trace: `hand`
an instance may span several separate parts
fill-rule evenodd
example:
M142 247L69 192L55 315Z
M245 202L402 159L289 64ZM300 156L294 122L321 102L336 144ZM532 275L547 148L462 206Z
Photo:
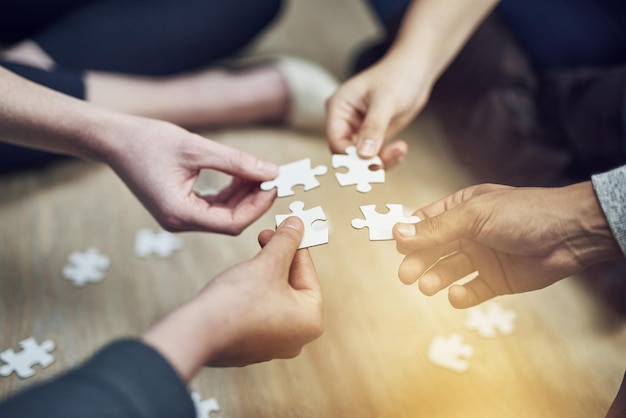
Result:
M189 380L203 364L222 367L243 366L276 358L291 358L297 356L305 344L320 336L323 330L321 292L314 265L307 249L296 250L303 236L304 226L298 217L289 217L274 232L267 230L259 234L259 241L263 248L254 258L236 265L222 273L206 286L196 298L181 307L147 332L143 338L168 358L184 379Z
M419 280L419 288L425 295L432 295L477 270L479 275L465 284L450 286L448 295L450 303L457 308L471 307L498 295L524 292L542 288L582 270L592 264L623 256L610 230L590 182L560 188L518 188L489 184L474 186L459 191L416 212L423 220L415 225L399 224L393 228L398 250L406 256L399 269L399 278L407 285Z
M334 95L327 101L327 114L326 133L332 153L345 153L345 149L351 145L356 145L360 156L367 158L379 155L386 169L391 168L402 161L408 150L406 142L400 140L384 145L385 141L398 133L408 125L423 108L430 93L430 85L413 74L408 74L402 63L388 59L358 74L340 86Z
M269 209L276 196L275 190L267 192L260 189L259 182L275 178L278 173L278 166L246 153L201 137L169 123L130 116L125 123L118 120L114 128L120 145L105 159L164 228L171 231L198 230L237 235ZM199 196L192 189L202 169L213 169L233 176L233 182L214 196Z

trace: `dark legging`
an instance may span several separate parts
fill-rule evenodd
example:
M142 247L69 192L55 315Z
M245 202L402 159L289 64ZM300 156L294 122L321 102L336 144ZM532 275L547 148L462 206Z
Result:
M78 98L85 99L84 72L88 70L152 76L168 75L193 70L230 55L241 49L259 34L279 13L281 0L3 0L0 4L0 44L8 45L26 39L34 40L56 63L54 70L46 71L0 60L0 65L30 80ZM0 144L0 171L6 171L29 165L36 165L55 157L51 154L29 150L6 144Z

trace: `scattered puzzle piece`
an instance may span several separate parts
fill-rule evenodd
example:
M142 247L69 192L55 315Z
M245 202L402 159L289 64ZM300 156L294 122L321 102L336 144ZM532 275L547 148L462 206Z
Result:
M215 398L209 398L202 401L199 394L195 391L191 394L196 410L196 418L209 418L212 412L219 412L220 408L218 402Z
M384 183L385 179L385 171L381 168L372 172L369 167L373 165L382 167L382 160L377 156L367 159L363 159L357 155L356 147L351 146L346 149L347 155L341 154L334 154L332 157L332 164L333 168L346 167L350 170L346 173L335 173L337 180L341 186L357 185L357 191L364 193L371 191L372 187L370 183Z
M517 316L515 312L511 310L504 310L502 306L495 302L490 302L485 305L485 310L480 306L476 306L468 310L468 315L465 322L466 328L477 331L482 336L486 338L494 338L498 332L503 335L510 335L515 329L514 323Z
M135 247L134 245L135 254L139 257L147 257L152 254L162 258L168 257L175 251L182 247L182 240L173 234L161 229L157 234L148 229L145 228L138 231L135 240Z
M356 218L352 220L351 225L358 230L368 226L370 240L388 240L393 239L392 228L397 223L416 223L420 221L420 217L414 216L406 217L403 212L403 206L399 204L388 204L386 205L389 210L387 213L380 213L376 211L376 204L360 206L361 211L365 217L365 219Z
M311 168L311 161L309 157L298 161L279 166L279 176L273 180L264 182L260 186L262 190L270 190L276 186L279 198L292 195L295 193L292 189L293 186L300 185L304 185L305 192L320 185L316 177L327 173L327 166L321 165Z
M461 337L457 334L450 334L448 337L436 336L431 343L428 352L428 359L435 365L457 372L463 372L467 370L469 366L468 359L472 357L474 352L473 347L463 343Z
M62 273L65 279L69 280L77 287L82 287L89 283L93 283L101 281L104 277L106 271L111 264L108 257L99 253L97 249L93 248L89 248L86 252L72 252L68 258L68 264L63 268Z
M293 201L290 205L291 214L277 215L275 217L277 227L287 218L291 216L296 216L302 219L305 229L303 238L298 248L305 248L328 243L329 239L329 229L326 225L318 227L312 225L314 222L326 220L326 216L320 205L311 209L303 210L305 204L301 201Z
M0 375L7 376L14 372L21 378L27 378L33 376L35 372L32 367L39 364L42 368L46 368L54 362L54 357L49 354L55 347L53 340L45 340L42 344L38 344L34 338L28 338L19 343L23 350L16 354L12 349L8 349L0 353L0 360L8 365L0 367Z

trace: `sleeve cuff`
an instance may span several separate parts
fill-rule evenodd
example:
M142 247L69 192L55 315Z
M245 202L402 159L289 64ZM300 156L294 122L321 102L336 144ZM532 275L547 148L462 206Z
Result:
M124 339L113 342L98 352L76 372L84 375L90 380L97 381L110 390L118 392L115 397L128 404L130 410L137 411L137 416L149 418L166 417L195 417L195 408L192 400L184 383L172 367L156 350L136 339Z
M626 255L626 166L623 166L604 173L593 175L591 179L596 194L600 204L608 222L609 226L623 253Z

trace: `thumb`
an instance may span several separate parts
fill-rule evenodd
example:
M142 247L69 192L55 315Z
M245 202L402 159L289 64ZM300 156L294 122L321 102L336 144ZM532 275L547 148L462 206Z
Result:
M370 158L378 155L385 139L392 117L392 106L386 101L379 99L373 99L368 109L357 136L357 148L359 155L365 158Z
M259 235L259 242L263 248L257 256L260 258L268 258L272 265L277 265L282 271L288 271L300 244L304 233L304 226L301 219L294 216L290 216L281 223L275 232L271 233L264 231Z
M430 218L423 218L419 212L415 214L423 220L415 224L399 223L394 226L393 231L393 235L396 240L398 249L404 253L401 249L416 250L422 250L432 248L442 247L468 237L470 233L468 226L470 222L463 218L462 211L455 208Z

